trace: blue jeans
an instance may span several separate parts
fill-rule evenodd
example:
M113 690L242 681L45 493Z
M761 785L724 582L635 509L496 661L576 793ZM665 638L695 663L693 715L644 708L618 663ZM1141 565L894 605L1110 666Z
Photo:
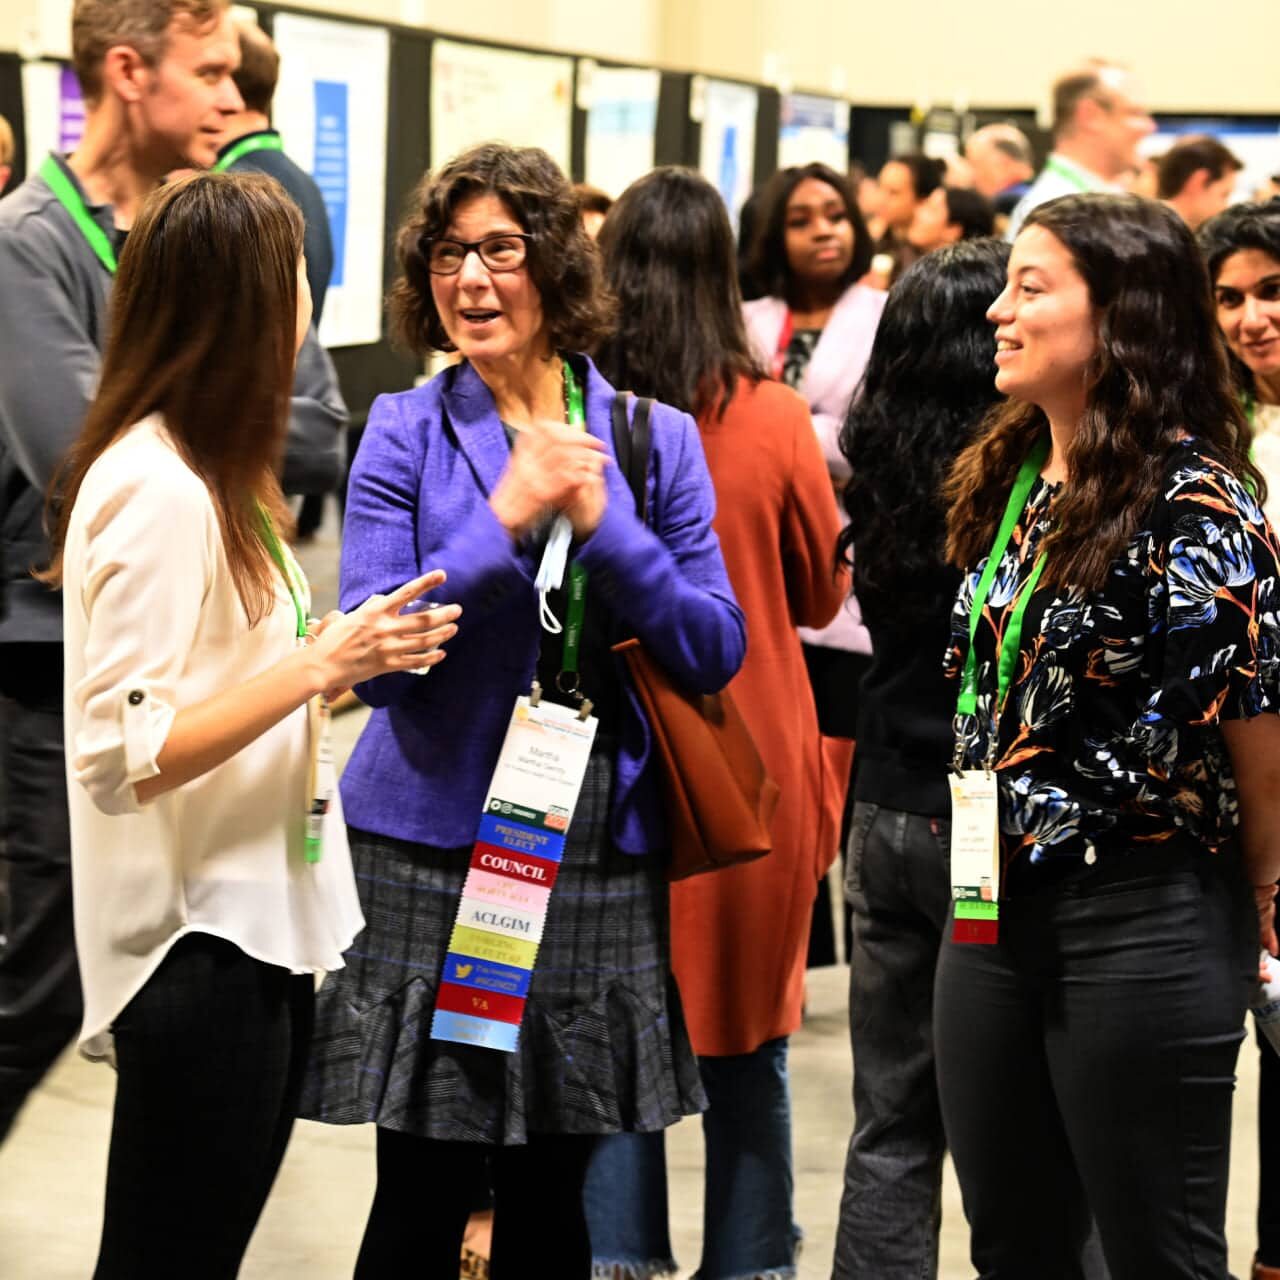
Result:
M792 1218L793 1180L787 1056L788 1040L784 1037L766 1043L750 1054L700 1058L699 1067L710 1105L703 1117L706 1158L703 1248L698 1280L747 1280L795 1276L795 1258L801 1233ZM597 1274L622 1276L633 1280L675 1272L669 1233L664 1134L660 1133L611 1135L598 1142L589 1171L584 1197Z

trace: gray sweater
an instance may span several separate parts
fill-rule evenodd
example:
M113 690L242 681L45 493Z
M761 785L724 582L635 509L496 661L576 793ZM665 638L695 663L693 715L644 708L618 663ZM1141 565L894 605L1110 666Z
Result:
M61 597L31 578L31 569L48 564L50 551L43 520L45 494L58 462L77 437L93 395L99 374L112 278L45 181L35 173L0 204L0 644L23 642L62 643ZM282 481L287 493L323 492L333 488L338 477L340 433L348 418L333 366L312 330L298 358ZM111 206L88 206L92 218L114 239L118 239ZM58 158L69 179L80 188L69 168Z

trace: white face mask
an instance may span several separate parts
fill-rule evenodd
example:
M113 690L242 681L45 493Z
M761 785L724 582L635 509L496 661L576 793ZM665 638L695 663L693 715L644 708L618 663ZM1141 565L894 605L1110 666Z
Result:
M548 592L561 588L563 583L572 536L572 526L567 517L562 514L557 516L550 531L535 581L539 594L541 624L550 634L560 634L564 628L547 603Z

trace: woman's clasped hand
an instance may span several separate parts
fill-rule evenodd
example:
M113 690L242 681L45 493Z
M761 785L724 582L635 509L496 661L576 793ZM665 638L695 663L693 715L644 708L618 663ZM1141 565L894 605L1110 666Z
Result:
M318 684L330 700L355 684L389 672L429 668L442 662L447 654L442 645L456 634L461 605L437 605L404 612L410 605L445 582L445 572L433 571L412 580L390 594L374 594L352 612L333 611L310 626L308 655L315 666Z
M490 500L491 509L510 534L517 540L535 529L550 512L564 513L571 521L575 537L584 539L594 532L604 512L606 500L603 473L609 458L604 441L574 428L548 421L536 421L517 432L508 464Z

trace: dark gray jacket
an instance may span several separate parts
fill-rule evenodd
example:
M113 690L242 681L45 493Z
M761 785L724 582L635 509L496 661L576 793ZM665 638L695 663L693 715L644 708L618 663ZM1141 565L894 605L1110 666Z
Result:
M62 641L61 597L30 578L31 568L47 565L50 553L43 522L44 496L58 462L79 433L98 380L112 278L45 181L35 173L0 205L0 643ZM338 479L340 433L348 418L333 366L312 330L304 344L297 365L282 482L287 493L326 492ZM90 216L113 238L117 236L111 207L89 205ZM68 167L59 159L69 179L80 186Z
M305 224L304 253L313 306L313 323L319 328L328 287L334 266L334 250L327 210L320 188L311 176L282 151L264 149L247 153L229 167L228 172L261 172L277 180L300 208ZM263 130L234 139L225 145L220 155L251 137L280 137L276 130Z

